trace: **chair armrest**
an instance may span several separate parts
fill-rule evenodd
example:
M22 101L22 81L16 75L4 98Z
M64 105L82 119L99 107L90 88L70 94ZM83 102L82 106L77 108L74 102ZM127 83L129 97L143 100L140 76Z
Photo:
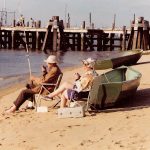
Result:
M42 83L40 84L44 86L45 85L51 85L49 86L54 85L55 85L57 84L49 83Z

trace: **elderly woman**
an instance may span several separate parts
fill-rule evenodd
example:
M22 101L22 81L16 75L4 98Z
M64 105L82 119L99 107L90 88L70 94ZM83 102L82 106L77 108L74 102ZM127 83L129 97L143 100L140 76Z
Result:
M56 90L47 96L45 97L49 98L53 98L53 97L58 95L61 94L61 101L60 108L67 107L67 103L69 103L72 98L76 100L76 99L84 97L87 97L93 81L94 77L98 75L93 69L93 65L95 61L93 59L89 58L87 59L82 61L83 63L83 69L85 70L85 74L82 76L80 76L77 72L76 75L76 79L74 83L65 82Z

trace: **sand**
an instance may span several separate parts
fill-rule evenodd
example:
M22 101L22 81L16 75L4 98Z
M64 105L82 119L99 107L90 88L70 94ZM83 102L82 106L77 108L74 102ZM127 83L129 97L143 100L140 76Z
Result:
M135 96L132 100L132 103L126 106L122 106L118 108L110 109L101 112L93 115L86 113L86 116L82 118L71 118L59 119L57 116L57 108L51 110L47 113L38 113L33 110L29 110L25 112L18 112L11 115L0 115L0 150L92 150L90 149L97 150L150 150L150 83L149 74L150 76L150 55L143 55L138 64L132 67L142 73L141 83ZM16 90L14 86L13 88L2 91L2 97L0 100L0 113L2 113L5 109L9 107L16 98L21 89ZM76 72L82 72L82 68L77 67L77 68L68 69L64 71L63 80L73 81L73 74ZM51 103L42 101L42 104L47 106L51 105ZM99 71L100 73L105 71Z

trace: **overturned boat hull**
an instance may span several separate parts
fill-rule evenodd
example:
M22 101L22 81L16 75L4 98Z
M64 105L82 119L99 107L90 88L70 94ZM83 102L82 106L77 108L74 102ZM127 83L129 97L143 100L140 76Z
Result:
M117 56L112 57L112 58L110 57L109 59L105 59L103 60L97 59L95 64L94 66L95 70L101 70L105 69L114 68L112 69L119 67L123 65L126 66L130 66L136 64L139 59L141 58L143 50L137 49L135 50L130 50L118 53Z

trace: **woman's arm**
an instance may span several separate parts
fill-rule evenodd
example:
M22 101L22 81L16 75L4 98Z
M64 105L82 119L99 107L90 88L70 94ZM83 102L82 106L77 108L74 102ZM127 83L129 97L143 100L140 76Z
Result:
M93 76L91 75L85 75L85 76L80 78L79 80L75 82L76 86L76 90L79 92L85 90L89 90L91 85L92 79L93 81Z

